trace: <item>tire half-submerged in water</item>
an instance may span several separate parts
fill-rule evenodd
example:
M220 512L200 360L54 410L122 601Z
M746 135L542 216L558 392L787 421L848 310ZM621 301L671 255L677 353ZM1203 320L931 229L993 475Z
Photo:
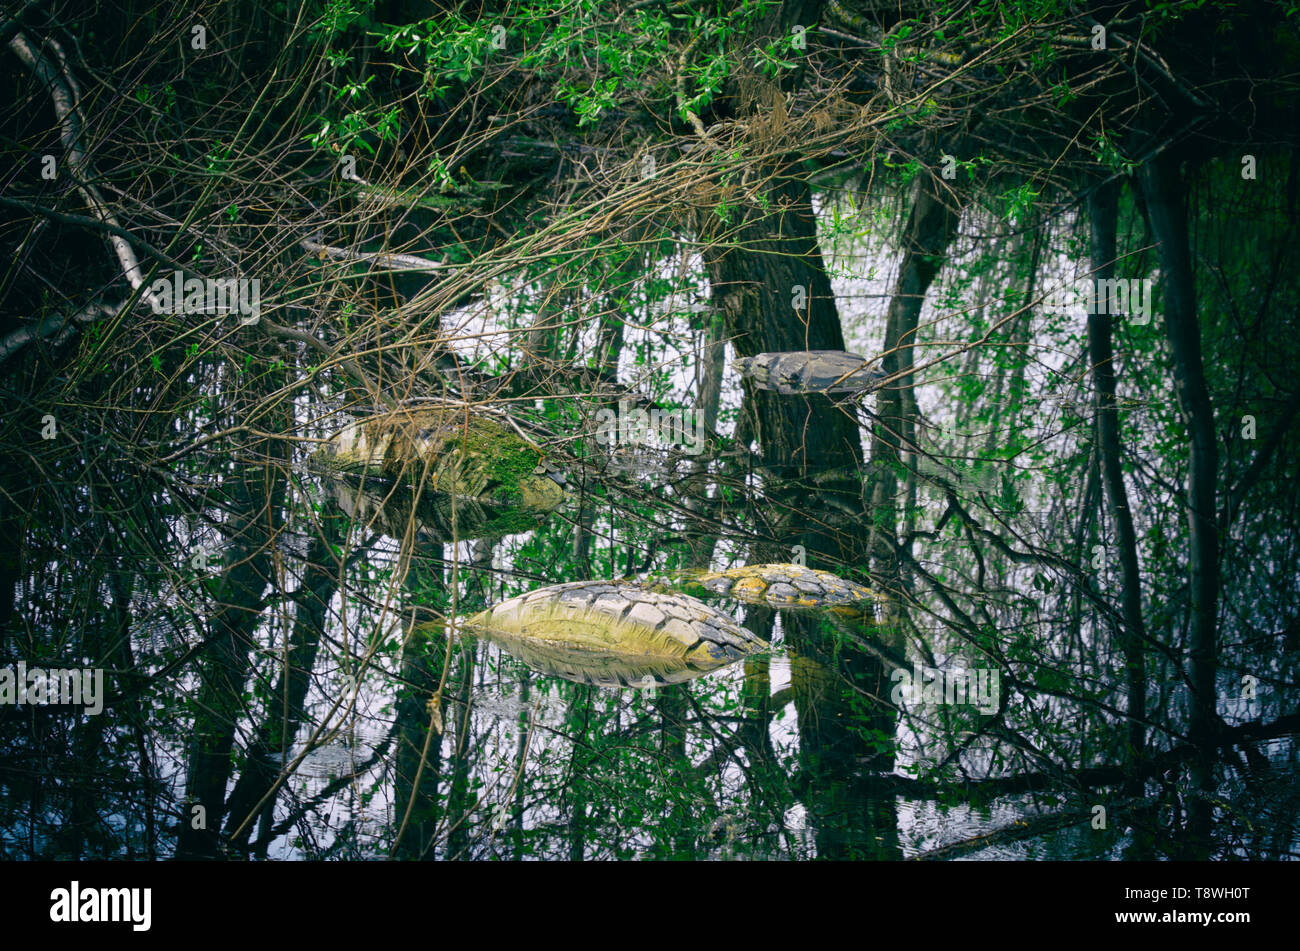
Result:
M382 509L376 524L386 534L402 537L409 517L441 539L451 539L454 519L455 535L462 539L494 537L531 530L563 501L563 476L545 460L543 451L498 420L460 405L408 407L348 424L325 443L312 457L313 465L343 483L332 487L347 512L369 519L376 509Z
M755 387L787 395L815 393L834 394L864 393L873 389L888 375L882 369L870 367L867 358L841 351L810 350L803 351L767 352L735 360L733 364L742 377L750 380Z
M768 647L767 643L715 608L687 595L662 593L624 582L582 581L545 587L508 600L460 622L464 629L496 641L528 663L572 680L606 686L639 686L679 682L697 677Z
M725 571L693 574L679 584L687 592L722 596L749 603L796 608L818 608L864 603L876 597L870 589L829 572L788 563L772 563L733 568Z

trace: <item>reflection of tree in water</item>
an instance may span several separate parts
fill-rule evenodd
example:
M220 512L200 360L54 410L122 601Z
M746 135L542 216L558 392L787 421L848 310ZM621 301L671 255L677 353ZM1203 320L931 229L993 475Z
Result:
M885 703L889 696L889 679L880 660L843 643L833 626L808 615L788 615L784 620L791 653L792 687L799 731L800 785L816 837L819 858L898 858L897 820L892 797L872 781L876 775L893 771L892 743L895 717Z

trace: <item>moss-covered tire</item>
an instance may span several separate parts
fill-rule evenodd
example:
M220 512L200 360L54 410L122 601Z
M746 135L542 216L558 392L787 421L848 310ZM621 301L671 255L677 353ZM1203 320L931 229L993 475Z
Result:
M688 595L654 592L640 586L619 582L583 581L545 587L508 600L462 621L465 630L521 640L538 646L670 661L684 669L711 670L768 647L767 643L736 623L731 617Z
M408 407L348 424L320 447L311 459L316 469L357 482L366 479L360 490L376 494L396 510L404 504L408 512L417 496L399 487L419 487L420 515L437 526L439 535L448 533L451 519L448 498L466 503L458 514L458 537L492 537L529 530L562 502L564 478L545 458L543 451L499 420L459 405ZM354 494L349 488L341 494Z
M872 600L874 595L871 589L828 572L794 564L775 563L739 567L720 572L713 572L696 575L685 583L685 590L732 598L739 601L783 607L829 607L861 603Z

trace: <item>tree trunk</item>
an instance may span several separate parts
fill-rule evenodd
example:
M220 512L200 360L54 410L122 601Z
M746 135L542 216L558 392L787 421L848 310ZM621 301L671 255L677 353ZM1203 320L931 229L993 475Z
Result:
M439 685L444 664L444 644L420 641L408 644L403 653L401 666L403 686L397 704L397 747L394 757L394 814L402 835L394 844L391 856L396 859L419 860L433 859L430 849L442 816L439 786L442 768L442 736L431 730L427 702ZM449 704L442 707L443 718L456 715L457 707Z
M1216 698L1217 649L1216 642L1217 603L1219 582L1216 507L1217 450L1212 411L1203 370L1201 342L1187 232L1184 188L1175 159L1166 152L1141 166L1139 178L1165 284L1165 322L1174 364L1174 381L1180 412L1189 432L1190 458L1187 486L1187 515L1190 547L1189 575L1192 603L1189 653L1192 694L1190 738L1209 753L1217 729ZM1203 768L1202 783L1210 782Z
M281 511L284 482L283 470L274 463L275 456L283 451L282 446L266 448L272 460L269 465L248 464L236 484L234 510L239 513L221 560L229 565L217 586L217 609L210 622L201 669L185 803L176 854L178 858L214 858L219 853L219 831L224 811L237 723L246 711L243 693L250 668L253 639L262 615L263 592L271 579L271 550ZM196 829L195 806L202 807L204 820Z
M881 533L887 543L883 548L872 544L871 551L882 577L897 579L897 563L892 550L897 531L897 485L904 434L914 432L916 405L912 389L913 348L920 313L928 290L939 269L947 248L956 233L959 215L942 202L936 177L924 174L919 179L904 238L904 254L889 305L882 368L887 374L905 373L899 379L880 390L871 451L873 478L871 496L873 533Z
M254 825L250 814L271 790L285 765L302 721L306 699L322 634L325 628L328 606L339 584L340 568L333 555L342 540L345 519L332 503L323 509L318 528L309 545L302 585L296 596L296 614L283 668L272 697L283 700L269 711L247 753L245 767L230 796L226 831L238 848L246 848Z
M844 340L832 292L816 240L810 192L806 182L788 176L777 180L770 192L773 205L787 209L766 217L755 209L744 209L747 218L727 247L712 242L703 249L715 300L732 344L741 357L763 352L814 349L844 350ZM822 395L790 396L757 389L745 381L745 412L750 415L766 472L766 497L776 504L778 524L789 526L778 560L789 560L788 546L800 544L839 563L855 562L856 532L844 524L843 509L861 510L860 484L850 474L862 470L861 438L856 420ZM835 470L844 474L814 482L812 478ZM805 308L798 310L792 305L806 295ZM806 517L793 520L795 511Z
M1145 634L1136 536L1121 464L1121 453L1112 342L1113 297L1097 305L1087 320L1090 359L1095 386L1100 463L1105 493L1119 548L1122 587L1121 591L1125 629L1120 639L1127 671L1130 756L1142 758L1145 741L1146 677L1144 650ZM1116 236L1118 185L1111 183L1095 191L1089 199L1090 240L1092 277L1096 282L1113 278L1117 242Z
M844 350L844 340L834 298L817 241L810 189L792 158L777 167L754 168L757 179L765 185L766 211L751 202L731 206L726 223L719 228L716 217L699 229L714 305L737 355L744 357L764 352L815 349ZM859 532L845 512L861 512L861 438L856 418L821 395L787 396L756 389L746 380L743 412L752 425L765 467L764 492L774 512L779 542L765 555L789 561L791 546L798 544L839 564L858 562ZM785 105L781 86L743 65L728 83L718 108L740 117L762 117ZM788 36L793 26L814 24L820 17L821 2L791 3L776 5L756 31L771 38ZM798 82L797 70L786 82Z
M684 482L684 504L688 510L697 513L709 510L706 503L710 480L707 472L709 459L716 444L713 439L717 427L723 378L725 370L725 332L717 315L710 314L707 319L707 327L702 336L697 365L697 391L700 395L696 411L706 442L699 457L692 462L688 476ZM687 538L690 549L690 567L705 569L709 568L719 537L702 518L697 526Z

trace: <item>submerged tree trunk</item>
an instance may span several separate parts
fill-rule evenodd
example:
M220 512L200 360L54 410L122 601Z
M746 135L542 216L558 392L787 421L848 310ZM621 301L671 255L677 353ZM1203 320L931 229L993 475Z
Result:
M815 349L844 350L844 340L832 290L817 241L810 189L791 156L777 165L753 169L766 200L727 206L724 225L711 213L699 229L714 305L737 355L745 358L763 352ZM764 489L779 539L777 549L765 555L789 561L790 547L797 544L834 562L853 563L861 546L857 522L862 506L859 477L862 464L861 437L855 416L821 395L790 396L757 389L746 381L743 411L759 444L764 467ZM740 68L730 80L719 108L760 123L785 110L785 95L779 84L748 68ZM773 38L787 37L794 26L814 24L820 16L821 2L780 4L767 14L758 31ZM729 195L717 195L721 207Z
M879 774L891 773L896 763L892 751L863 743L864 734L886 737L894 735L896 714L886 707L872 703L871 698L889 697L890 682L882 663L870 654L844 646L825 620L808 634L790 658L791 691L799 734L798 762L802 794L815 834L817 858L833 860L897 860L900 856L898 837L899 818L893 802L874 788ZM863 716L864 707L875 710L868 718Z
M684 482L684 504L689 511L699 513L708 509L706 502L709 484L707 473L709 459L715 446L713 438L717 428L725 363L725 334L720 317L712 313L707 316L707 327L702 336L697 365L697 390L700 395L696 411L708 447L691 464L688 477ZM705 569L709 568L719 536L702 518L697 528L688 536L690 567Z
M769 212L748 204L737 210L742 219L706 243L703 251L715 304L737 355L744 357L773 351L844 350L844 337L832 289L817 240L810 188L792 166L762 169ZM863 467L862 436L855 412L823 395L780 395L745 382L743 412L759 445L765 498L774 522L776 545L759 549L753 560L792 560L791 546L802 545L813 567L865 566L867 558L861 477ZM883 802L879 814L863 815L855 784L834 772L834 762L854 762L858 778L876 768L889 769L858 732L827 734L824 729L862 702L861 684L878 687L886 678L878 660L843 644L812 616L790 613L781 618L789 646L807 658L835 658L834 671L819 667L833 683L828 686L791 674L800 736L800 781L804 802L817 829L818 853L828 856L863 855L862 842L876 843L874 832L898 825L892 802ZM734 81L733 105L740 114L760 115L784 108L783 93L773 84L749 73ZM792 24L816 22L804 18L815 5L781 4L768 26L772 35L787 35ZM882 707L872 722L886 736L893 730L894 713Z
M1122 585L1122 601L1125 629L1120 640L1125 657L1128 691L1128 740L1132 757L1141 759L1145 742L1146 678L1144 650L1145 634L1136 536L1121 464L1121 453L1112 342L1112 316L1115 302L1112 293L1103 301L1099 294L1094 297L1096 305L1087 320L1090 363L1095 384L1099 453L1106 498L1118 545ZM1117 243L1116 237L1118 185L1108 184L1093 193L1089 201L1091 266L1094 282L1113 278Z
M230 776L236 727L244 712L243 690L250 668L250 653L262 610L262 596L271 575L270 549L284 484L281 470L257 466L243 475L237 490L238 508L243 513L225 551L231 564L217 589L218 609L212 618L199 690L186 800L177 849L178 858L216 857L219 849L218 833L225 810L226 787ZM273 480L272 485L258 484L264 477Z
M835 303L816 240L809 187L797 178L781 178L769 189L773 205L787 210L766 216L753 208L728 248L710 244L704 251L715 300L728 335L739 356L752 356L762 352L814 349L844 350L844 341ZM861 441L857 421L822 395L790 396L757 389L745 382L745 412L750 415L764 464L766 494L776 505L777 522L790 528L783 531L781 561L790 559L788 547L798 543L839 563L855 561L856 533L852 524L846 524L845 511L861 512L860 484L850 475L862 469ZM796 526L790 517L794 511L807 515Z
M302 585L296 595L296 615L285 657L285 664L273 692L273 704L247 753L245 767L231 794L229 801L227 833L238 848L246 848L253 830L252 812L272 789L282 769L290 760L289 753L299 729L330 602L339 584L341 566L335 562L334 555L342 539L344 518L335 505L329 504L323 510L319 525L309 544Z
M1211 403L1204 375L1200 333L1186 222L1185 192L1176 161L1167 151L1141 166L1139 177L1165 286L1165 322L1174 365L1174 381L1180 412L1189 432L1190 456L1187 483L1187 518L1189 534L1189 579L1192 599L1189 662L1192 697L1189 737L1209 755L1217 729L1216 696L1217 651L1216 632L1219 579L1216 505L1217 449ZM1203 789L1211 780L1206 758L1201 759L1199 782Z
M938 180L932 175L919 176L915 196L904 235L904 253L888 310L882 370L891 376L900 372L904 375L880 390L872 439L872 481L871 498L873 534L879 532L887 544L883 546L872 545L872 554L881 576L896 580L898 567L892 548L897 534L897 490L904 436L914 432L916 405L912 387L913 348L920 314L928 290L939 269L951 241L955 237L959 215L942 201Z
M395 839L390 852L394 859L433 860L433 847L444 812L439 787L443 766L442 757L443 737L449 720L458 715L459 707L442 701L441 691L449 675L447 638L454 635L445 625L438 625L429 633L407 630L401 657L401 685L396 706L395 736L397 745L393 759ZM407 594L413 597L419 589L415 569L409 567L403 583ZM444 561L453 546L445 545L434 551L436 557ZM436 695L439 699L437 717L430 712L429 702ZM455 664L455 651L452 647L450 664ZM437 718L443 721L441 727L432 721Z

